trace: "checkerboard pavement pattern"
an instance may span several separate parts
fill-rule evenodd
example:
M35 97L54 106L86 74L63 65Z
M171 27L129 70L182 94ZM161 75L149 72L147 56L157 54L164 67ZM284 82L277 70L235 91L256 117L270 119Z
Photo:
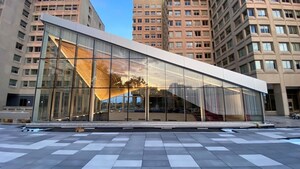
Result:
M35 169L57 169L55 168L74 169L80 168L87 169L200 169L227 169L231 168L236 169L300 169L300 138L300 128L254 129L238 129L233 131L228 129L221 132L124 132L117 133L111 132L76 133L72 132L21 132L21 129L14 126L0 125L0 168L7 169L22 169L26 168Z

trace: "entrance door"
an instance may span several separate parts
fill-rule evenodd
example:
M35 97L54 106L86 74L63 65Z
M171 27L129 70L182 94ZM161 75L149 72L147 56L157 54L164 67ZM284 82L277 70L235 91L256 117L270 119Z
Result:
M288 99L289 112L292 113L294 112L294 108L293 99Z

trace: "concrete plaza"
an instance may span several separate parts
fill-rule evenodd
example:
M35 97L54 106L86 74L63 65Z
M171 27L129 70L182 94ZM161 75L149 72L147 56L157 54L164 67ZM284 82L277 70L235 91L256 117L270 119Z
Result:
M195 169L204 168L211 169L215 168L222 169L232 168L239 169L254 169L258 168L273 169L285 169L292 168L296 169L300 168L300 128L294 128L248 129L221 130L218 132L119 132L86 132L82 133L68 132L21 132L21 129L13 125L0 125L0 168L9 169L28 168L32 169L36 168L40 169L55 168L74 169L78 168L91 169L175 169Z

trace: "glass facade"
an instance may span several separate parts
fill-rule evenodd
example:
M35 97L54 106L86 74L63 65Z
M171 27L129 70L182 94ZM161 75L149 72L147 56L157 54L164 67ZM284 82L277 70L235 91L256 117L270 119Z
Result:
M33 121L263 121L263 107L260 92L217 79L195 71L142 54L137 51L133 51L114 44L90 37L46 23L37 85Z

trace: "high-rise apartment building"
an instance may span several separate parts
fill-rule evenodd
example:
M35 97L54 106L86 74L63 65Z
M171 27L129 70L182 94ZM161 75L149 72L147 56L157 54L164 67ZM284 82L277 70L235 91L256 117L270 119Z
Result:
M164 0L134 0L133 19L133 40L159 48L178 54L191 58L213 64L212 51L212 47L210 30L209 15L208 8L209 10L208 1L206 0Z
M300 0L220 0L210 0L210 7L213 37L215 59L216 65L222 67L258 78L267 82L268 86L268 94L266 97L266 114L288 115L293 112L299 112L300 100L300 33L299 29L300 23Z
M0 0L0 55L1 60L0 65L0 76L1 80L0 87L0 93L2 97L0 99L0 107L20 106L31 107L33 104L34 95L36 83L36 78L38 71L38 65L42 43L42 41L44 26L40 20L40 16L42 13L46 13L82 24L102 30L104 30L104 25L92 5L89 0Z
M268 93L266 96L265 105L267 114L288 115L293 112L300 112L300 22L300 0L162 0L161 4L167 3L168 16L166 15L168 23L168 50L185 56L210 63L214 63L218 66L242 73L259 79L264 80L268 83ZM154 24L148 22L151 17L163 16L159 13L152 12L155 6L150 4L153 2L149 0L134 0L133 31L133 39L139 42L155 46L166 39L155 36L157 29Z

